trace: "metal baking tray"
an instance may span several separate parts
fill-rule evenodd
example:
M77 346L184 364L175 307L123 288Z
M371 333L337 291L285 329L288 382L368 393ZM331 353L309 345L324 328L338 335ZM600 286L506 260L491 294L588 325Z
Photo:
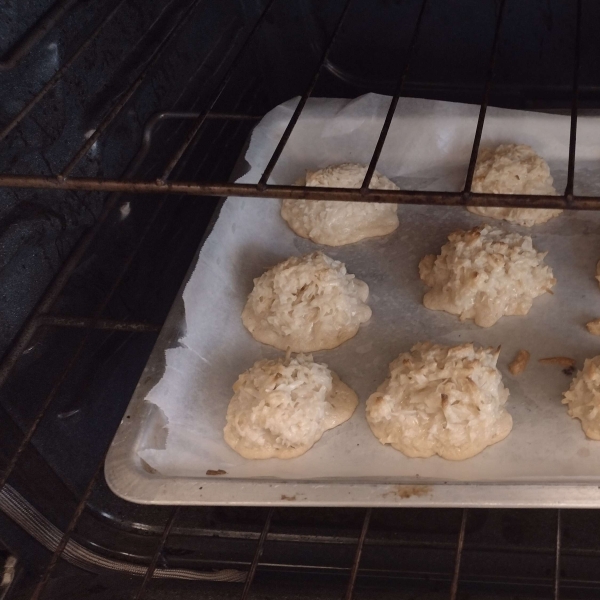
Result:
M449 232L484 222L460 207L400 207L400 230L388 237L335 249L323 248L370 285L374 318L357 336L334 351L315 353L315 359L328 363L359 395L361 406L347 425L326 436L304 457L287 461L228 461L226 447L182 458L182 467L171 470L153 467L147 450L162 452L170 425L159 408L145 399L165 373L165 350L176 347L183 336L188 335L182 296L201 256L201 246L161 333L111 447L105 465L106 482L117 495L133 502L156 504L188 504L346 506L596 507L600 506L600 443L586 439L578 422L569 418L559 399L571 380L558 368L538 364L538 358L560 355L573 357L579 366L600 350L600 341L585 330L584 323L600 315L600 291L594 278L596 261L600 258L600 213L568 213L531 231L494 222L500 226L532 235L536 248L550 251L547 259L558 281L554 295L537 299L528 317L506 317L487 330L443 313L428 311L419 303L423 290L416 268L422 255L439 250ZM364 400L386 376L388 362L418 341L427 339L450 345L469 341L503 348L499 365L511 394L508 406L515 423L509 438L471 459L457 463L438 458L410 459L376 441L364 420ZM385 113L386 102L370 94L364 102L331 101L306 106L301 139L295 139L296 150L286 159L276 182L295 180L304 168L314 168L324 157L315 155L311 164L297 148L322 132L323 111L331 110L328 124L344 113L333 140L321 140L330 163L341 162L345 156L357 162L369 162L354 149L368 144L356 139L357 130L379 127ZM246 253L248 267L237 290L226 290L233 297L250 292L251 278L288 255L314 251L315 244L295 237L277 217L278 205L274 200L230 199L219 206L217 227L229 226L232 207L241 206L238 218L251 230L253 217L263 223L264 233L257 229L256 246ZM564 181L568 143L568 117L563 141L561 120L556 116L531 115L536 127L523 127L524 113L494 109L482 143L510 141L535 143L535 136L542 136L538 145L545 149L558 186ZM412 125L423 130L423 116L432 132L464 127L472 140L470 106L409 100L400 106L397 126L404 131ZM214 404L217 436L225 423L223 418L236 374L263 356L275 356L278 352L244 338L241 354L223 366L208 356L217 381L208 401ZM464 175L454 164L446 179L433 169L419 173L393 172L394 148L383 154L379 169L402 186L459 185ZM594 118L587 123L578 154L580 170L576 179L584 190L594 188L595 143L600 125ZM252 152L252 144L265 139L263 126L279 132L289 116L289 107L269 116L256 129L246 158L257 169L272 146ZM520 347L532 352L531 364L522 376L512 377L506 367ZM199 387L199 409L207 407L206 391ZM240 321L238 312L228 314L232 324ZM212 236L205 246L213 249L217 240ZM230 310L225 299L218 312ZM411 136L403 144L415 144ZM351 137L341 143L339 135ZM199 270L206 269L206 256ZM193 443L203 444L201 435ZM280 245L269 246L272 238Z

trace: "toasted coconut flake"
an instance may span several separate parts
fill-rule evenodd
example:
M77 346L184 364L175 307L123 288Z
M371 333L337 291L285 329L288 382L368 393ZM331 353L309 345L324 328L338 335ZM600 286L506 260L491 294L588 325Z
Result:
M598 336L600 336L600 319L596 319L587 323L586 326L587 330L592 334Z
M567 357L557 356L559 357L550 357L539 359L539 363L543 364L558 365L562 367L571 367L575 366L575 360L571 358Z
M526 368L530 359L530 353L527 351L522 349L518 351L518 352L513 361L509 365L509 370L514 376L521 374Z

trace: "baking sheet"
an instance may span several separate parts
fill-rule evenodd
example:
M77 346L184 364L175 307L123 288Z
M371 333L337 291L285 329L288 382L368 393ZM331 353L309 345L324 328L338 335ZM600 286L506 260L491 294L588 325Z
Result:
M425 289L418 277L418 262L424 254L437 253L450 232L486 222L462 208L399 206L400 227L393 235L339 248L321 247L294 235L279 217L279 200L230 198L224 204L213 231L205 243L184 292L185 331L176 346L167 350L164 374L145 399L158 409L146 410L133 448L161 487L178 477L205 479L207 470L224 470L230 483L271 478L283 481L364 482L548 483L597 482L600 478L600 444L586 439L578 422L569 418L560 400L571 381L558 367L537 364L537 359L555 355L571 356L581 366L584 358L600 352L600 339L590 335L583 326L589 319L600 317L600 291L593 275L600 253L600 213L569 213L531 230L502 223L502 227L532 234L536 248L549 251L546 261L551 265L558 282L553 294L538 298L527 317L505 317L487 330L444 313L429 311L420 304ZM328 364L359 395L360 405L350 422L326 433L307 455L291 460L248 461L238 456L221 439L227 405L237 376L261 358L278 356L279 352L255 341L241 324L240 314L255 277L282 259L320 249L346 263L348 270L370 284L373 319L353 339L334 350L315 353L315 359ZM439 458L411 459L377 441L364 419L364 401L386 376L388 362L423 339L450 345L469 341L502 348L499 365L511 394L507 407L515 423L509 438L467 461L453 463ZM464 180L478 113L478 106L402 98L377 168L404 189L459 190ZM369 163L390 98L372 94L354 100L310 99L270 182L288 185L308 170L342 162ZM481 144L529 143L549 162L558 190L566 183L569 130L569 117L489 108ZM297 103L296 98L272 110L254 130L246 157L250 171L238 181L255 183L259 179ZM596 174L600 159L600 119L584 116L579 119L576 194L597 194ZM529 368L517 379L508 373L507 365L521 347L533 353ZM233 500L234 488L224 486L223 501Z

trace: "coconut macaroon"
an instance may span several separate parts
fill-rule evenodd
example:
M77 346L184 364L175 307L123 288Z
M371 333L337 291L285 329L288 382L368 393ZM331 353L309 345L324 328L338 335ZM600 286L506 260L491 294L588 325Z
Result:
M531 237L503 231L487 225L467 231L457 231L448 236L449 242L442 247L440 255L426 255L419 264L420 277L430 289L424 294L423 305L431 310L442 310L457 316L462 320L473 319L480 327L490 327L504 315L526 315L532 306L533 299L552 289L556 282L550 267L544 264L546 253L538 252L533 247Z
M360 325L370 319L372 312L366 302L369 292L368 285L348 273L344 264L331 258L319 251L302 257L292 257L270 269L254 281L254 289L250 294L242 314L242 322L256 340L283 350L289 349L294 352L308 352L334 348L356 335Z
M396 205L371 202L351 202L316 200L288 200L282 202L281 215L296 234L317 243L332 246L339 246L356 242L366 238L382 236L393 232L399 225ZM314 171L306 171L306 178L296 184L314 187L361 188L368 167L357 164L346 163ZM375 171L369 188L395 190L399 188L386 177Z
M562 403L568 405L568 414L572 417L580 420L584 432L587 437L594 440L600 440L600 355L585 360L583 368L574 378L568 391L564 393Z
M503 144L494 149L484 148L479 153L474 173L472 192L496 194L551 195L557 195L548 164L529 145L515 144ZM501 219L520 225L529 227L546 222L562 213L561 209L544 209L497 207L467 207L470 212L483 216Z
M245 458L254 459L279 458L288 459L303 455L320 439L325 431L333 428L348 420L358 405L357 395L346 385L324 364L313 362L312 356L301 354L289 359L260 360L238 378L233 387L234 393L227 410L224 439L231 448Z
M504 407L510 392L503 385L501 375L496 366L499 351L491 348L476 348L471 344L448 347L425 342L417 344L408 352L403 353L391 363L389 377L367 401L366 414L370 428L382 444L388 444L408 456L425 458L435 455L451 460L463 460L482 452L485 448L504 439L512 430L512 418Z

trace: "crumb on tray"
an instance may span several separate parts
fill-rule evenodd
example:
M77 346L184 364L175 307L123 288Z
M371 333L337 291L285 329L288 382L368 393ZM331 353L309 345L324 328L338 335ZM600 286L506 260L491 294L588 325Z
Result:
M551 357L539 359L539 363L544 364L555 364L564 367L569 368L575 366L575 360L571 358L559 356L557 357Z
M227 472L221 469L215 470L210 469L206 471L206 475L211 476L216 476L223 475L227 474Z
M528 364L530 358L530 354L527 350L520 349L514 359L509 365L509 371L514 375L518 375L522 373L526 368Z
M586 327L589 332L594 335L600 336L600 319L596 319L591 321L586 324Z

